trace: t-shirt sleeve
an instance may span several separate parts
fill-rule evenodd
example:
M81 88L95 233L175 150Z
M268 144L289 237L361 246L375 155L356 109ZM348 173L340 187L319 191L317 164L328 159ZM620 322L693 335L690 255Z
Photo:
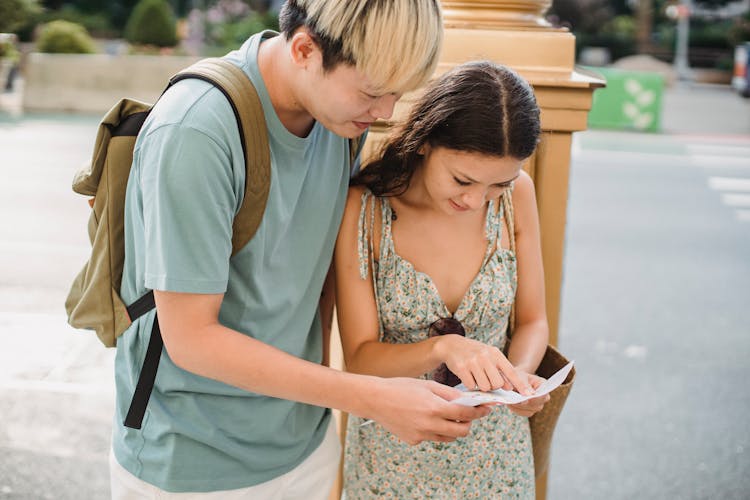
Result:
M231 157L227 148L203 131L177 124L163 126L151 132L144 140L139 149L141 170L139 180L141 184L145 239L145 286L150 289L191 293L217 294L226 292L231 251L232 222L236 211L238 196L236 192Z

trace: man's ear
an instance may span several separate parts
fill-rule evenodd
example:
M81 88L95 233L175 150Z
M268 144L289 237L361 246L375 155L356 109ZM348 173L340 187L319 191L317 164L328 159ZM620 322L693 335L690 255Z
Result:
M320 48L306 28L301 28L295 32L291 39L289 44L292 61L299 67L307 69L310 64L321 64L322 56Z

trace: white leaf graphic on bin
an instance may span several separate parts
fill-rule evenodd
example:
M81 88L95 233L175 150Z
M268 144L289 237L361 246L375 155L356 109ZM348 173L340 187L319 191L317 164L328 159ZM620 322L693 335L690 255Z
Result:
M642 89L642 85L636 80L631 78L625 80L624 85L625 89L629 94L634 95L638 94Z
M645 90L639 94L636 98L636 100L641 107L645 107L649 106L654 102L655 98L655 94L653 90Z
M639 110L636 104L629 102L624 102L622 106L622 110L624 115L634 121L639 114Z
M645 129L649 127L652 123L654 118L653 114L649 112L645 112L634 119L634 126L638 129Z

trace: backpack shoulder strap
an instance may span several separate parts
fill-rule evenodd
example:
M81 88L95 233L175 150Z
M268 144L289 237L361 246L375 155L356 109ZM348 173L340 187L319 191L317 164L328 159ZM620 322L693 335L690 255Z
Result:
M178 81L188 78L195 78L207 81L217 87L227 98L236 117L245 157L246 175L244 196L242 204L233 221L232 254L233 256L251 240L259 226L265 211L270 185L270 149L264 113L260 99L254 86L244 71L229 61L221 58L206 58L181 71L170 79L170 86Z
M264 114L258 94L251 81L242 70L230 62L219 58L207 58L179 72L170 79L167 89L177 82L189 78L204 80L219 89L226 97L236 118L244 154L246 171L245 192L241 206L233 221L232 255L236 254L254 235L263 217L270 187L270 151ZM155 316L148 347L130 406L124 422L125 427L140 429L148 402L153 388L163 346L163 342L157 316ZM133 319L155 308L153 293L150 291L127 309Z
M245 158L246 171L245 192L242 205L233 222L232 255L236 254L255 234L263 217L270 187L270 151L264 113L256 90L245 72L229 61L219 58L208 58L200 61L173 76L170 80L168 88L178 81L189 78L201 79L215 86L227 97L236 118ZM139 377L124 425L131 428L140 429L145 412L154 384L163 345L157 316L155 317L148 347ZM153 292L149 292L129 307L130 315L136 317L155 308ZM350 151L350 169L354 168L365 134L349 141Z

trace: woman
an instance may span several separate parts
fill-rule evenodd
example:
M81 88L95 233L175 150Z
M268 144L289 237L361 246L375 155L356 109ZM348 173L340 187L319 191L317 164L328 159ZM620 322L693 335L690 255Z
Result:
M486 391L503 387L529 394L544 380L534 375L548 341L538 219L532 179L520 168L536 147L540 131L539 112L531 87L512 70L487 61L463 64L436 80L414 106L408 120L386 143L381 154L354 178L335 252L338 316L346 366L349 371L391 377L420 377ZM349 420L345 460L345 491L348 500L372 498L534 498L534 469L527 417L540 410L550 396L542 396L517 405L496 407L488 417L474 422L468 436L452 443L423 443L411 447L378 425L354 417ZM513 341L504 356L514 301Z

